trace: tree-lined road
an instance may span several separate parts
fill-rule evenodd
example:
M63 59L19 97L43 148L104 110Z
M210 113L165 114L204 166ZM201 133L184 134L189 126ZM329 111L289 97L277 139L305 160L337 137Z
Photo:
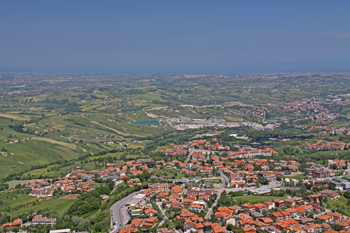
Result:
M213 207L217 205L217 202L220 198L223 191L224 190L220 190L215 201L210 209L208 209L208 211L205 217L205 219L209 219L211 215L213 212Z

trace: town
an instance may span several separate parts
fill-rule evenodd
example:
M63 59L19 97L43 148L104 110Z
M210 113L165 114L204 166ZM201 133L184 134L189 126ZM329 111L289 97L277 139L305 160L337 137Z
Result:
M150 75L105 75L52 74L0 74L0 93L2 97L0 116L0 232L51 232L55 233L82 232L172 232L176 233L205 232L315 232L337 232L348 231L350 177L349 166L349 153L350 133L348 107L349 102L348 73L303 73L297 74L221 75L165 75L160 78ZM341 86L333 82L346 83Z
M86 172L82 169L71 170L66 176L37 180L23 185L29 196L40 198L53 198L85 195L96 192L95 183L112 182L112 191L97 196L102 202L106 202L118 187L137 187L137 191L113 204L111 208L111 232L125 233L142 231L171 232L211 232L215 233L238 232L293 232L297 233L314 231L323 232L345 231L350 228L350 219L341 211L329 208L329 203L338 199L343 195L350 199L350 179L348 167L349 160L329 160L327 167L307 161L306 175L304 179L292 178L304 173L299 170L301 164L293 160L277 160L278 153L271 148L261 149L240 149L233 151L228 147L202 139L190 141L183 145L170 144L172 148L158 151L168 160L139 159L105 164L103 169ZM22 229L36 225L55 226L57 219L34 213L26 219L16 219L3 225L4 229L18 227ZM164 175L164 171L174 171L177 176L173 177ZM68 229L54 230L51 232L63 232Z

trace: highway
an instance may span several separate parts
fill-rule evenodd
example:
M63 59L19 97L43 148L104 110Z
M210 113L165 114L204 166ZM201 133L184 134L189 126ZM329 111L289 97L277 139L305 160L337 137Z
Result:
M111 208L111 230L108 232L113 233L117 233L119 230L124 228L124 223L127 222L126 217L127 215L126 210L126 206L125 208L126 203L130 201L136 195L143 192L143 190L139 190L141 191L135 192L131 194L119 201L113 204ZM124 206L124 210L123 208ZM115 226L114 224L115 222Z

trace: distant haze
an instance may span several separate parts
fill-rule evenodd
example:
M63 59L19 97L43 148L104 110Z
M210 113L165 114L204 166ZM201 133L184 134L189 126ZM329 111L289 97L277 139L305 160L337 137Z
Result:
M0 72L97 73L264 73L291 72L350 72L350 1L231 1L187 1L178 0L170 1L131 1L92 1L86 0L64 1L0 1Z

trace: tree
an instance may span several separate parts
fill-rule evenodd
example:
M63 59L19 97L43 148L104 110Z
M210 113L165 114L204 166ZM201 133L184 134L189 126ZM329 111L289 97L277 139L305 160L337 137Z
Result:
M227 230L230 231L231 231L235 228L234 227L232 224L228 224L227 226Z
M89 220L79 217L75 216L72 217L73 225L79 230L87 230L89 228L90 224Z
M182 229L184 225L184 221L180 219L176 219L174 222L175 224L175 228L178 229Z
M213 215L212 213L210 220L213 224L214 223L217 222L217 218L214 213Z
M332 224L334 225L331 225L332 229L336 231L340 231L344 230L344 227L340 225L336 224Z
M269 212L267 210L263 210L262 213L265 217L268 217L269 216Z
M256 185L257 186L255 187L260 188L260 184L257 180Z
M347 191L342 195L346 198L349 199L350 197L350 192L348 191Z
M325 202L326 204L325 198L321 195L319 198L320 204L322 207L322 203Z
M97 223L94 227L94 232L101 232L103 229L103 223L99 222L101 223Z
M124 154L122 155L121 155L120 159L123 161L127 161L127 158L125 154Z

